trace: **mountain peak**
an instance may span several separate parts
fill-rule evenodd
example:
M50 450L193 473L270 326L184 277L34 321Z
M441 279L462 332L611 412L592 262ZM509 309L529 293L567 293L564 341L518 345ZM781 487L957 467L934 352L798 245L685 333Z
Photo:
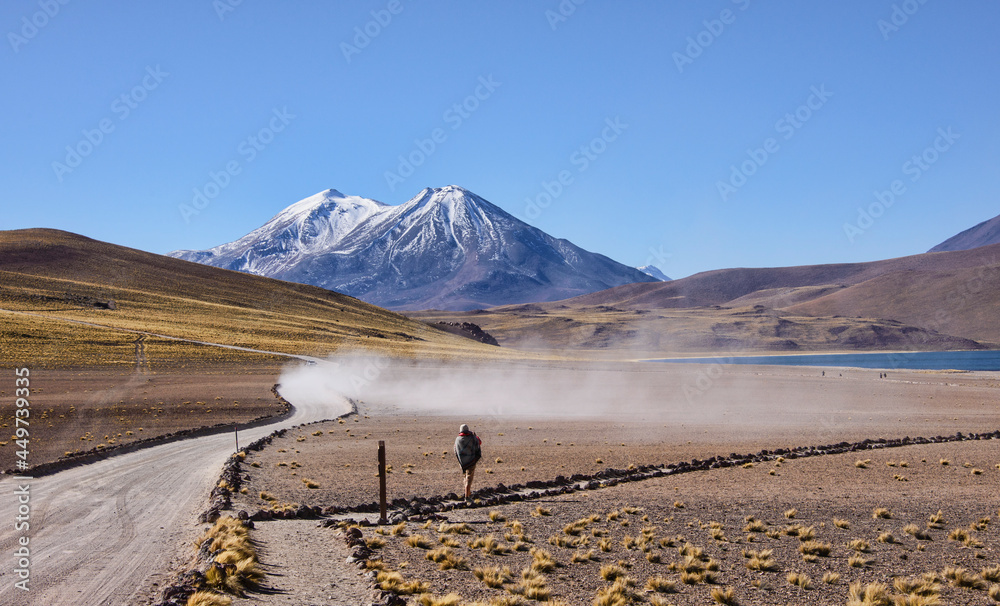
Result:
M472 309L501 304L554 300L629 283L654 280L643 273L553 237L525 223L463 187L426 188L404 204L394 206L328 189L288 206L260 228L238 240L206 251L175 251L171 256L241 271L334 289L392 309Z

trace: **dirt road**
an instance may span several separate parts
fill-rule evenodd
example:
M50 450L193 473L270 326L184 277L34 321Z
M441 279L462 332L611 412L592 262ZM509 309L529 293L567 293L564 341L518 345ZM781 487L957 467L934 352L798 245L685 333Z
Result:
M232 434L223 434L146 449L42 478L22 481L7 476L0 481L0 551L4 556L0 574L0 603L49 605L66 604L82 605L131 604L153 583L167 580L163 572L181 563L191 554L186 548L198 533L197 515L206 507L209 493L226 458L235 450ZM323 401L295 400L294 394L284 394L296 407L294 415L285 422L239 433L241 443L248 443L280 427L336 417L350 409L346 399L328 398ZM14 571L19 539L26 533L14 529L19 507L17 490L27 484L29 496L29 592L14 587L21 578Z

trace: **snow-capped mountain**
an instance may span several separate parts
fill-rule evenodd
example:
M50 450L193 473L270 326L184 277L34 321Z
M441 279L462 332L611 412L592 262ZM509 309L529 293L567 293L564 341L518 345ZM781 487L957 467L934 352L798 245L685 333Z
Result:
M204 251L173 251L170 256L209 265L329 288L390 309L426 309L465 310L504 304L557 300L629 283L655 281L645 273L546 234L459 186L426 189L405 203L395 207L370 199L345 195L330 189L290 205L261 227L238 240Z
M636 268L641 272L656 279L658 281L671 281L672 279L668 277L657 267L653 265L645 265Z

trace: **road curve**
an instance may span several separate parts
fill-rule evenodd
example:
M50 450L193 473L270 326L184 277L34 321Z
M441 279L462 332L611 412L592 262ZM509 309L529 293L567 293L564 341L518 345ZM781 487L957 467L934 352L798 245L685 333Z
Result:
M226 458L235 451L232 434L221 434L153 447L24 482L8 476L0 480L0 551L3 563L0 567L0 603L43 605L134 605L143 587L147 587L178 558L188 558L187 547L198 531L197 515L206 508L210 492ZM279 428L337 417L351 409L343 397L303 398L299 401L283 390L282 394L296 407L292 417L278 423L240 432L240 443L248 443ZM29 592L16 588L15 555L22 532L14 529L19 503L15 491L25 484L29 485L30 525L29 536L30 564Z

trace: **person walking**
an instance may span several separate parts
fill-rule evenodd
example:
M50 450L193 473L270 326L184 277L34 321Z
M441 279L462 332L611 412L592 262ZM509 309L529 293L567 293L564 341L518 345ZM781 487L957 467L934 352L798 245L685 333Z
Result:
M462 469L464 476L465 500L471 502L471 487L477 462L481 457L481 439L471 430L467 424L461 424L459 434L455 441L454 450Z

